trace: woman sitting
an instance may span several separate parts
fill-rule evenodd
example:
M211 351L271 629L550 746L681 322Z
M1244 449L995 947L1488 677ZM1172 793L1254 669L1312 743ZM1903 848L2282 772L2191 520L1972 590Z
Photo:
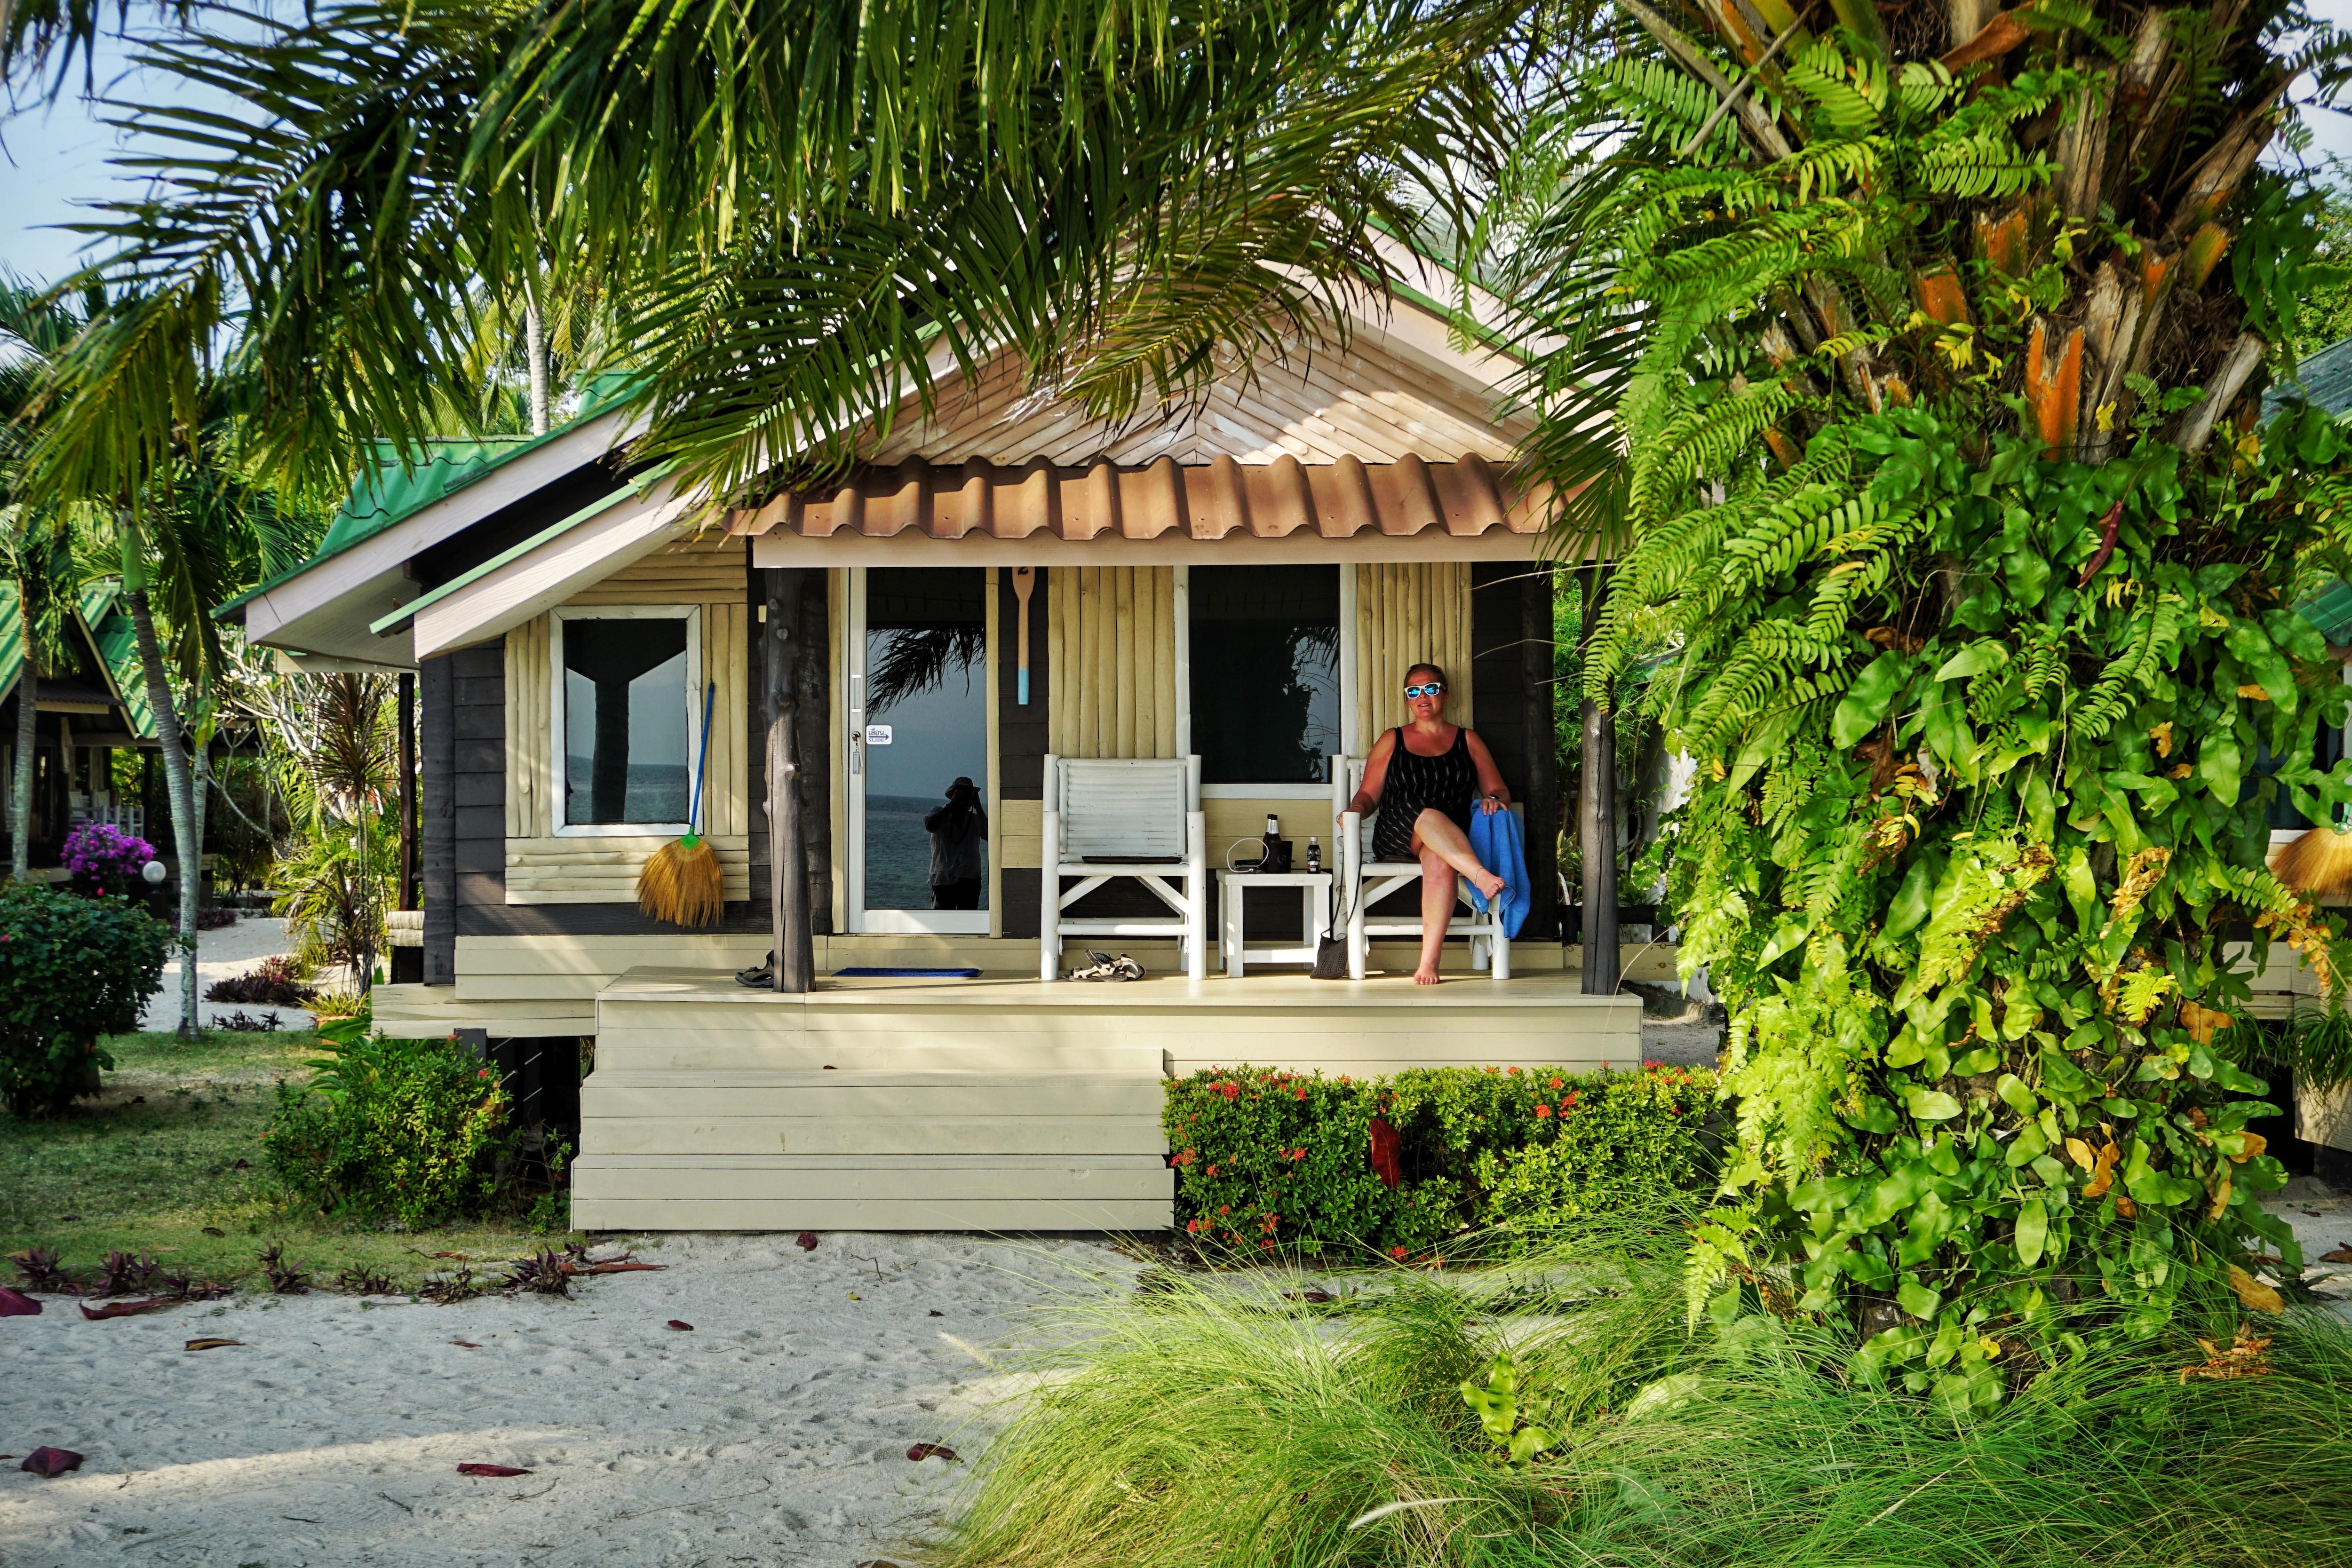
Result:
M1378 810L1371 858L1381 861L1419 860L1423 870L1423 947L1415 984L1437 984L1443 945L1457 898L1457 873L1490 900L1504 888L1506 880L1484 867L1472 852L1468 837L1473 802L1482 813L1492 814L1507 804L1508 793L1486 745L1472 730L1444 721L1446 677L1433 664L1417 664L1407 670L1404 697L1412 723L1383 734L1370 750L1360 788L1346 809L1360 814Z

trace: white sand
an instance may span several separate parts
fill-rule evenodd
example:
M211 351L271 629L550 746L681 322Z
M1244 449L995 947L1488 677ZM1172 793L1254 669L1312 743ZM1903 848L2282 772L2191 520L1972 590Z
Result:
M254 970L264 958L290 952L283 919L242 916L232 925L198 934L197 965L199 998L213 983ZM178 1026L181 1006L181 963L176 952L164 969L162 988L149 998L142 1013L141 1028L151 1030L172 1030ZM257 1019L275 1010L284 1030L310 1028L313 1015L299 1008L278 1008L261 1004L213 1003L198 1000L200 1020L209 1027L219 1018L241 1010Z
M0 1561L19 1568L89 1563L258 1564L853 1564L882 1557L906 1561L970 1467L905 1458L909 1444L938 1441L976 1454L1017 1381L982 1356L1022 1335L1027 1313L1075 1293L1129 1289L1140 1265L1100 1243L828 1233L807 1253L784 1236L676 1236L638 1254L670 1270L577 1281L573 1300L488 1298L448 1307L316 1295L201 1304L121 1321L85 1322L68 1299L48 1298L41 1317L0 1319L0 1454L51 1444L87 1456L79 1473L45 1480L0 1464ZM460 1478L466 1460L524 1466L535 1473L510 1480ZM239 1339L244 1346L188 1354L183 1343L200 1334Z

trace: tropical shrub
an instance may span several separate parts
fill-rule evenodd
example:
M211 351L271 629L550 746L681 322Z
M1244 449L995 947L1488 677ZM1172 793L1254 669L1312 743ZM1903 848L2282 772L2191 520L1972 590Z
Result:
M142 839L122 832L107 822L87 821L73 827L61 846L60 861L79 890L112 894L124 894L139 884L143 865L155 858L154 847Z
M113 1062L98 1043L102 1036L135 1030L144 1000L158 988L172 936L168 927L121 898L79 896L37 884L0 883L0 1096L19 1117L49 1112L100 1089L100 1071Z
M1162 1117L1178 1176L1176 1220L1191 1237L1228 1248L1325 1254L1371 1249L1398 1258L1417 1257L1468 1228L1550 1223L1567 1216L1647 1207L1702 1186L1709 1166L1700 1131L1714 1099L1715 1075L1703 1070L1650 1067L1638 1072L1580 1074L1491 1069L1417 1069L1364 1082L1245 1067L1201 1072L1169 1084Z
M265 958L254 969L215 982L204 992L205 1000L218 1002L254 1003L282 1007L306 1007L312 995L305 966L292 955L276 955Z
M2339 668L2296 604L2316 574L2345 568L2345 437L2315 411L2256 423L2263 344L2293 313L2310 247L2281 181L2252 167L2273 126L2282 8L2140 10L2099 3L2001 16L1971 40L1922 13L1895 39L1864 5L1818 36L1790 26L1780 61L1717 9L1720 37L1696 41L1636 7L1675 64L1614 62L1598 87L1630 128L1597 225L1623 236L1612 286L1648 309L1619 414L1631 457L1622 493L1633 533L1585 678L1598 703L1637 658L1678 656L1644 701L1698 768L1672 873L1686 971L1705 967L1733 1012L1724 1090L1738 1100L1741 1149L1691 1262L1692 1311L1715 1292L1834 1319L1863 1338L1855 1369L1968 1407L1999 1400L2022 1354L2052 1365L2079 1353L2078 1329L2155 1335L2200 1281L2274 1310L2252 1254L2265 1242L2300 1268L2292 1234L2256 1201L2285 1178L2247 1123L2270 1110L2242 1065L2247 982L2227 943L2283 941L2334 987L2334 925L2266 868L2267 812L2283 797L2319 821L2352 801L2352 770L2315 768L2315 735L2346 717ZM1687 73L1758 75L1763 89L1727 116Z
M510 1106L499 1077L455 1040L410 1040L362 1034L322 1042L329 1054L312 1063L315 1077L306 1085L282 1083L265 1142L268 1164L291 1190L323 1211L365 1219L391 1218L407 1229L422 1228L479 1209L494 1192L493 1155Z

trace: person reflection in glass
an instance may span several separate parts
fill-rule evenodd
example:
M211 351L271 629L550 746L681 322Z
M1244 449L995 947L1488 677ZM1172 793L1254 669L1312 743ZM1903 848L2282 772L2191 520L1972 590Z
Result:
M932 809L923 820L930 840L929 880L935 910L977 910L984 872L983 854L987 821L980 792L970 777L959 777L947 788L944 804Z

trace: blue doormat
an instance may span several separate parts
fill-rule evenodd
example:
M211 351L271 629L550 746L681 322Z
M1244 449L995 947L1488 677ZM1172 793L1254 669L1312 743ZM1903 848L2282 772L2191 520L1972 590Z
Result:
M835 977L903 977L977 978L982 972L977 967L853 967L835 971Z

